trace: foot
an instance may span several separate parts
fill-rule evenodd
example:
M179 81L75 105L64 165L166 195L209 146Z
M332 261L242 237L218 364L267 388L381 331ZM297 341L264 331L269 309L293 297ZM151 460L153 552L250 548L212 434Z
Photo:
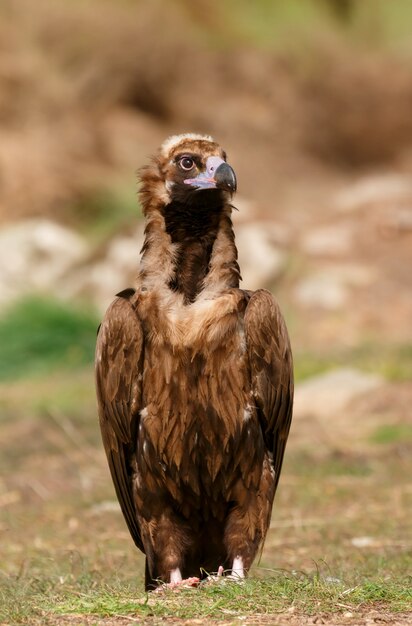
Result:
M167 590L175 591L179 591L185 588L197 587L201 580L197 577L191 577L186 579L182 579L180 568L176 568L170 571L170 582L161 584L155 590L155 592L160 593Z
M207 578L202 581L202 585L206 585L217 582L221 582L224 580L223 573L224 575L224 570L223 566L219 566L217 573L208 575Z
M243 582L245 578L245 573L244 569L243 560L241 556L234 557L231 574L227 576L228 579L237 582Z

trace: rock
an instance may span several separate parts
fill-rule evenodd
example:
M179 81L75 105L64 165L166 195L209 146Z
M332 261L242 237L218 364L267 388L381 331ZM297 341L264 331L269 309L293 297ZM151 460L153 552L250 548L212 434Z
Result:
M344 410L355 397L378 388L384 384L384 380L380 375L365 373L356 369L346 368L331 371L311 378L297 385L295 390L294 417L299 418L307 416L313 416L333 419L335 413Z
M299 303L305 306L314 307L318 307L331 310L335 310L344 306L349 299L351 287L366 287L373 283L375 279L375 271L371 268L365 265L351 264L336 264L329 265L298 282L294 291L294 296Z
M379 226L380 233L387 237L393 237L402 234L409 234L412 230L412 199L409 207L394 207L392 206L390 211L387 211L387 214L382 217Z
M350 542L354 546L358 548L362 548L375 547L380 544L379 543L375 538L367 536L363 536L359 537L353 537Z
M134 234L130 236L117 236L110 243L103 258L91 264L84 265L69 275L62 281L61 290L62 295L68 298L85 297L90 298L99 311L103 313L114 298L115 294L128 287L133 287L138 270L140 255L140 250L143 244L143 224L139 224Z
M335 204L338 210L348 212L357 210L364 207L377 204L381 205L390 202L398 202L412 197L412 176L408 176L389 173L388 174L375 176L368 176L361 179L357 182L347 187L339 193L335 199Z
M335 256L346 255L351 251L353 235L352 229L347 226L326 226L309 231L304 236L301 242L303 251L314 256Z
M7 304L12 300L31 292L40 292L55 291L59 280L69 269L85 258L87 250L86 243L81 237L71 230L46 219L34 219L6 226L0 232L0 265L2 269L0 276L0 306Z
M240 267L243 280L242 287L252 290L265 287L270 287L271 283L277 280L285 268L286 260L286 253L277 246L278 236L278 226L272 222L239 224L236 229L236 243L238 250Z
M317 307L333 310L341 308L347 300L348 296L348 290L346 286L336 282L334 278L329 276L324 271L319 273L301 281L295 289L294 294L299 303L306 306Z

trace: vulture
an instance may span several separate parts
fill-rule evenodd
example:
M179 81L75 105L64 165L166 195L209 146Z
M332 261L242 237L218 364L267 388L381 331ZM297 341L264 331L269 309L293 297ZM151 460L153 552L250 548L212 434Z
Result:
M293 364L288 333L278 303L267 289L252 291L239 288L240 274L231 215L231 199L236 189L236 176L221 147L211 137L189 133L168 138L141 174L140 197L145 218L145 237L135 286L118 293L106 313L98 331L95 367L99 419L104 447L119 503L135 545L146 555L145 588L150 591L160 586L195 585L213 571L239 580L245 577L266 536L292 417L293 387Z

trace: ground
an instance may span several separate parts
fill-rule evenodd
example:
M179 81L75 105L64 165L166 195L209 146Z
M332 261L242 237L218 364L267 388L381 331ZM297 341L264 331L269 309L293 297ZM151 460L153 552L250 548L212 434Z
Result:
M45 381L13 382L3 386L3 414L0 443L2 449L0 506L2 542L1 624L132 624L188 623L307 624L319 623L338 624L409 623L412 597L410 587L412 519L410 514L412 499L409 473L412 432L402 407L412 402L411 386L400 383L385 384L375 395L359 395L344 416L347 439L342 439L328 417L296 418L270 529L262 555L245 585L230 584L155 596L143 593L143 559L132 543L116 501L97 432L91 370L85 367L84 371L54 374Z

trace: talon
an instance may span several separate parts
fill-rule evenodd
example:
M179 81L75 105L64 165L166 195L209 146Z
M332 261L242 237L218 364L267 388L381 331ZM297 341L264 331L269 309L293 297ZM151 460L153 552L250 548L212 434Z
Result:
M180 581L182 582L178 584L181 586L186 587L198 587L200 583L200 578L196 577L191 577Z
M224 580L223 573L224 575L224 570L223 566L219 566L216 574L212 574L208 575L206 579L202 581L201 585L207 585L218 582L223 584Z
M175 592L179 592L183 589L188 588L198 587L200 583L200 579L197 577L191 577L186 579L185 579L168 583L165 583L161 585L154 590L155 593L161 593L168 590Z

